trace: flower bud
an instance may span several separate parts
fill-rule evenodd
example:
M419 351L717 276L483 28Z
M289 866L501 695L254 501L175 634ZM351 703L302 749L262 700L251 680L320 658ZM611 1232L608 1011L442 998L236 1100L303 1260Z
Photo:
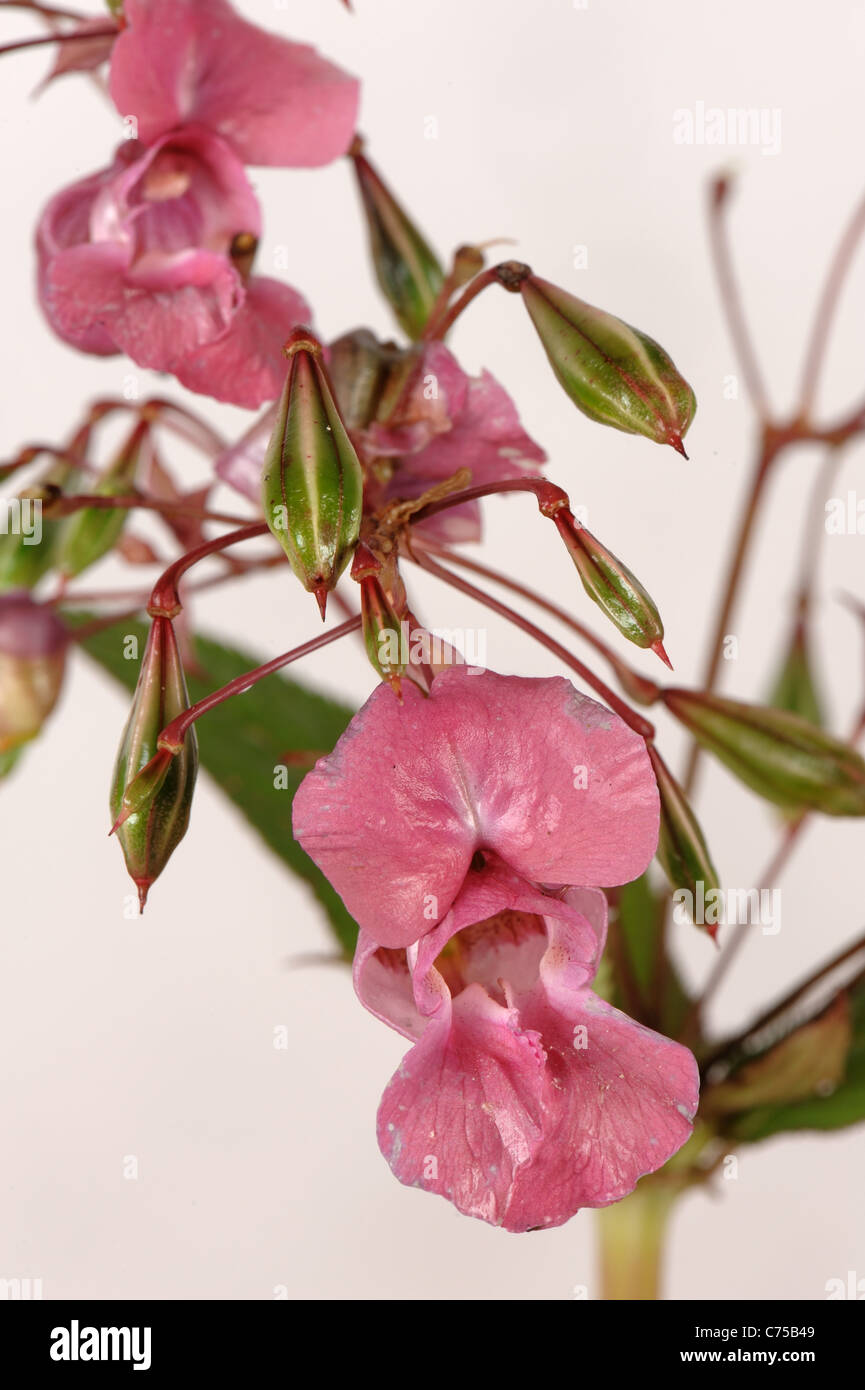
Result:
M362 508L363 480L360 463L337 408L323 364L320 344L308 333L297 329L284 348L290 364L262 472L262 503L266 522L284 549L294 571L306 589L315 594L323 619L328 592L334 587L349 560L359 537Z
M151 886L186 833L198 766L197 737L193 727L185 736L182 750L176 754L158 749L158 738L165 726L190 707L184 674L171 619L159 616L153 620L132 705L115 766L110 802L115 831L123 851L128 871L137 887L142 911Z
M695 413L696 401L692 389L681 376L665 351L652 339L604 311L597 309L545 280L529 274L518 287L558 380L574 404L591 419L672 446L686 457L682 441Z
M357 145L351 152L367 223L371 255L378 283L404 332L413 340L421 337L444 280L444 273L436 255Z
M794 714L688 690L669 688L660 696L673 715L743 782L767 800L797 812L811 810L839 816L865 816L865 764L856 750Z
M453 289L459 289L483 270L485 263L483 248L478 246L470 245L463 245L458 247L454 254L450 278Z
M742 1138L757 1137L766 1114L747 1114L765 1106L789 1105L829 1093L843 1081L853 1041L850 1006L846 995L841 992L819 1016L796 1027L752 1060L748 1060L734 1070L730 1078L707 1088L704 1095L705 1111L713 1116L740 1113Z
M346 428L351 431L365 429L377 415L379 403L392 369L403 360L404 352L393 345L381 344L369 329L362 328L348 332L331 344L329 350L328 371L333 392Z
M656 777L660 799L660 829L657 858L674 890L686 889L692 903L698 895L698 884L702 884L703 894L719 890L720 884L703 833L683 790L674 778L653 745L649 744L647 749ZM714 938L717 932L717 925L706 924L707 931Z
M653 650L666 665L671 666L663 645L664 628L656 605L632 572L584 528L578 525L569 509L561 507L552 514L560 534L577 569L586 592L627 639L641 648Z
M361 599L362 629L368 656L373 667L382 679L389 682L398 697L401 692L401 679L406 669L403 650L403 634L400 621L379 577L381 566L365 545L360 544L356 550L351 575L360 585Z
M0 596L0 756L9 755L37 734L56 703L63 681L68 634L64 625L52 610L33 601L25 591Z
M56 563L65 579L77 576L111 551L120 537L128 516L128 510L117 508L83 508L66 518L60 537ZM136 425L116 456L104 471L90 491L99 497L116 497L125 495L133 488L143 443L149 432L149 425L142 421Z

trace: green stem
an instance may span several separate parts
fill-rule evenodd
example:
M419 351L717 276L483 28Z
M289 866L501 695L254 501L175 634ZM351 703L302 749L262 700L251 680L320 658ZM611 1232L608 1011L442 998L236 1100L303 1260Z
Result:
M619 1202L599 1210L597 1214L601 1275L601 1298L606 1301L617 1300L655 1301L661 1298L662 1254L668 1222L678 1190L675 1184L648 1181L640 1184L631 1195Z

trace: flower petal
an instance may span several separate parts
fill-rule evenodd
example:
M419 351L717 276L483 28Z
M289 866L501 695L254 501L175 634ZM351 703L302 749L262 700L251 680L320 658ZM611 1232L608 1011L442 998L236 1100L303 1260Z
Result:
M79 284L74 276L64 283L55 286L53 275L55 260L62 252L88 242L91 211L99 194L114 172L113 167L98 172L63 189L52 198L45 208L39 221L36 236L38 293L43 312L57 335L82 351L109 356L119 350L94 313L94 289L96 303L116 295L116 279L125 264L125 257L111 253L87 261L87 276L103 282L99 286Z
M139 137L148 144L174 127L194 120L222 134L247 164L313 167L327 163L347 151L355 127L359 90L356 80L303 44L291 43L243 20L225 0L125 0L126 28L115 42L108 85L119 114L136 116Z
M215 471L220 478L249 499L260 503L261 491L261 475L268 442L273 431L276 418L276 406L265 410L233 445L224 451L215 461Z
M223 255L203 250L192 250L169 257L162 256L148 264L142 261L126 274L117 300L101 309L102 320L117 345L139 365L175 373L196 349L224 334L243 305L244 291L240 277ZM62 271L55 269L55 281Z
M628 881L643 872L657 845L659 810L657 789L644 743L618 717L578 692L564 678L528 679L455 668L437 676L428 698L406 682L401 705L387 686L380 687L353 720L331 756L321 760L303 781L294 801L295 836L330 880L359 924L385 946L411 945L445 916L461 888L476 850L491 850L527 881L549 885L610 885Z
M588 990L558 992L554 1001L538 990L533 1003L519 1002L521 1025L539 1030L549 1056L543 1108L544 1141L529 1164L517 1173L504 1222L513 1231L561 1224L582 1207L605 1206L631 1193L639 1178L658 1169L689 1139L698 1102L699 1082L696 1060L686 1048L635 1022Z
M184 358L175 369L178 380L190 389L236 405L256 408L280 395L285 378L286 364L282 347L291 329L310 320L309 307L299 293L286 284L264 277L253 277L247 283L245 301L235 315L227 332ZM253 490L257 501L260 494L260 466Z
M448 990L442 970L447 973L447 963L439 959L448 942L460 933L460 970L465 982L496 987L500 976L508 980L510 987L530 988L538 977L540 961L547 953L551 915L560 923L554 957L559 971L568 970L573 989L593 979L606 935L607 902L603 893L595 889L571 890L564 900L545 896L498 862L494 861L478 872L470 871L463 889L448 916L409 950L380 947L372 934L360 931L353 964L354 989L366 1009L412 1041L420 1037L430 1017L438 1011ZM525 929L523 918L537 923L535 930Z
M629 1194L640 1177L661 1167L688 1139L699 1099L696 1059L685 1048L629 1019L582 985L593 969L585 960L590 923L574 910L578 901L595 917L596 943L602 946L603 894L579 892L543 918L548 944L533 979L526 976L527 957L519 962L507 913L497 922L482 923L481 948L491 956L485 975L501 972L506 998L500 1003L473 977L452 1000L440 968L429 965L435 948L431 936L422 941L412 971L418 1011L412 1016L407 999L408 971L396 952L385 952L394 981L388 992L375 989L386 969L381 952L366 987L382 1018L400 1009L406 1036L418 1039L384 1092L378 1118L379 1145L400 1182L448 1197L462 1212L517 1232L562 1224L581 1208L607 1205ZM460 971L465 978L478 968L476 934L471 926L460 935ZM466 891L450 917L464 916L469 905ZM433 936L446 933L444 922Z
M377 1120L379 1147L400 1182L444 1195L462 1212L497 1225L505 1224L511 1190L520 1166L530 1162L543 1139L541 1100L546 1055L538 1034L521 1030L514 1011L494 1003L479 985L469 986L456 1001L443 1009L405 1059L383 1094Z

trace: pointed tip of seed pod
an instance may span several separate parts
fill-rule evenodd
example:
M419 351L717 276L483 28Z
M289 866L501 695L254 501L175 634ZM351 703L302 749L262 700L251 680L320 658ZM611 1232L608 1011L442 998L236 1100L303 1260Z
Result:
M286 358L290 358L300 351L304 351L316 357L321 357L322 351L321 345L310 328L302 325L294 328L282 345L282 353Z
M140 913L143 914L146 904L150 887L152 886L153 879L136 879L135 881L138 893Z
M110 837L117 833L131 814L131 808L121 808L120 813L108 833Z
M667 442L683 457L689 461L689 457L686 452L681 436L678 433L670 436Z
M673 666L664 648L662 641L659 639L652 644L650 649L656 654L671 671L674 670Z
M329 590L325 584L322 582L314 586L313 591L315 597L319 608L323 623L326 618L326 609Z

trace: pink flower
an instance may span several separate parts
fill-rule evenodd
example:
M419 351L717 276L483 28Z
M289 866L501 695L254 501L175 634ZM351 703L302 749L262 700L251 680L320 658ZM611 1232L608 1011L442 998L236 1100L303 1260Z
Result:
M573 890L551 897L524 883L492 855L482 867L470 870L456 902L439 926L408 951L382 948L364 931L358 941L354 973L357 992L366 1008L415 1043L385 1090L377 1118L380 1148L400 1182L448 1197L461 1212L514 1231L559 1225L584 1206L605 1206L627 1195L641 1176L660 1168L689 1137L698 1099L698 1071L690 1051L631 1020L589 990L604 946L607 901L598 889Z
M469 469L473 485L534 473L546 457L543 450L522 430L514 403L496 380L485 370L479 378L467 375L444 344L432 343L422 348L397 415L386 422L373 421L353 430L354 441L369 462L375 461L367 484L367 507L374 508L394 498L412 499L463 468ZM224 480L255 501L259 499L261 469L276 413L270 409L217 462L216 471ZM455 542L480 539L480 511L477 502L460 506L422 525L442 539Z
M203 127L187 127L146 146L134 140L121 146L111 167L68 187L52 199L41 218L37 235L40 300L53 329L65 340L84 351L106 354L123 350L138 365L175 373L186 385L232 403L254 407L278 395L285 372L280 348L291 326L309 318L309 308L295 290L274 280L253 277L247 284L231 257L232 243L240 234L259 237L260 211L242 164L224 141Z
M358 82L308 46L287 41L243 20L225 0L124 0L125 28L114 44L109 77L110 93L121 116L135 117L138 137L148 145L185 124L201 124L223 137L245 164L317 168L345 153L354 134L359 94Z
M135 121L138 138L121 147L111 167L60 192L44 211L37 235L40 300L55 332L81 350L105 354L122 350L140 365L174 373L183 384L219 399L254 408L278 396L284 375L281 346L293 326L310 318L308 306L292 288L264 277L247 281L231 255L236 236L254 244L260 233L260 212L243 164L318 166L344 153L353 135L358 99L357 82L304 45L293 44L245 22L222 0L128 0L124 8L125 26L112 48L109 87L120 114Z
M559 887L622 884L641 874L656 851L660 802L645 743L614 714L579 693L563 678L527 679L456 667L437 676L428 697L405 681L401 704L387 685L380 686L356 715L331 755L319 761L302 783L294 800L294 835L331 882L362 929L381 946L406 948L432 930L455 906L477 852L491 852L528 883Z

